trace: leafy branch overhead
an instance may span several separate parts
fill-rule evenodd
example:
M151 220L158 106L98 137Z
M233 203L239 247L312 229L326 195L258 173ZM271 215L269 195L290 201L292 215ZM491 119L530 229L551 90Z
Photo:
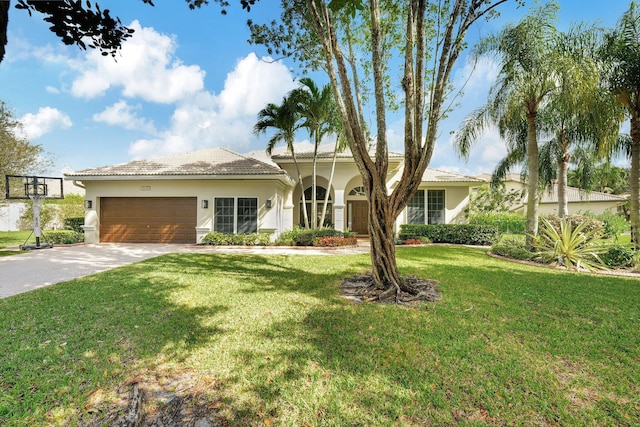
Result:
M50 24L50 30L58 36L65 45L76 45L82 49L89 47L100 50L102 55L115 57L123 42L132 36L134 30L123 25L119 17L112 15L110 9L102 9L99 4L88 0L84 2L79 0L40 1L34 0L17 0L15 9L27 11L31 17L36 13L44 15L43 20ZM0 1L0 62L3 60L7 43L7 29L9 18L10 1ZM209 4L209 0L185 0L191 10ZM252 6L259 0L239 0L243 9L250 11ZM222 14L226 14L227 9L230 5L229 0L212 0L220 5ZM141 0L144 3L154 7L153 0Z

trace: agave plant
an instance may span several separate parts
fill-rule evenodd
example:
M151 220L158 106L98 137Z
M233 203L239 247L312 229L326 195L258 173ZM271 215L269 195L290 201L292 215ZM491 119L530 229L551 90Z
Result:
M599 236L596 230L584 230L588 223L584 222L573 228L569 220L563 219L559 225L559 230L553 226L550 222L542 218L542 226L536 242L536 249L540 252L540 256L544 259L552 259L565 266L569 269L575 269L575 270L586 269L592 271L606 268L599 256L608 249L599 241Z

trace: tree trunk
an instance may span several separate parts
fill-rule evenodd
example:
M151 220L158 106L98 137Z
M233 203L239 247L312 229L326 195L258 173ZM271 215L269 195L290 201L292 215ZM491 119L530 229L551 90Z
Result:
M323 226L322 224L318 224L317 205L317 163L318 143L319 145L318 134L319 130L317 128L315 131L315 137L313 157L312 164L312 191L311 214L311 220L312 230Z
M379 191L374 190L369 190L370 195L369 199L369 221L368 228L371 246L371 252L372 272L374 281L379 288L386 290L381 299L393 297L395 299L401 288L402 282L397 265L395 256L394 225L395 219L389 210L389 204L386 197L381 197L375 194Z
M631 162L629 180L630 178L630 212L631 234L631 241L636 249L640 249L640 108L636 108L632 113L630 127L630 135L632 140L631 145Z
M298 176L298 182L301 190L302 206L305 228L309 229L309 224L307 212L306 207L306 201L304 185L302 179L301 174L295 153L292 149L292 155L296 168Z
M536 119L536 112L527 113L527 151L528 173L527 208L527 225L526 248L532 251L534 239L538 231L538 189L539 173L538 169L539 157L537 140Z
M328 185L324 200L320 221L321 221L321 224L324 224L330 194L330 190L332 186L332 183L334 175L336 162L339 143L339 138L337 135L336 140L333 156L331 170L329 178ZM334 226L335 224L335 218L334 220Z
M568 167L570 159L570 153L565 152L559 160L558 167L557 194L558 194L558 216L563 218L569 214L568 209L567 186L567 181Z

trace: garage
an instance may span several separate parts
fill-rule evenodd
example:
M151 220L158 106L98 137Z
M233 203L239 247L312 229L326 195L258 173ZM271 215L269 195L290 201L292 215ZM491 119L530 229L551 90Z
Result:
M100 242L141 243L196 243L197 201L196 197L102 197L100 201Z

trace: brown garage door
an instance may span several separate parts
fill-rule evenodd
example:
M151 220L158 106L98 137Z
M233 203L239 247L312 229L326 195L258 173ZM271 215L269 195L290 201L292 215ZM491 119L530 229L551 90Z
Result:
M195 197L188 198L151 197L147 198L125 197L121 198L100 198L100 242L154 243L196 243L196 231L197 201Z

